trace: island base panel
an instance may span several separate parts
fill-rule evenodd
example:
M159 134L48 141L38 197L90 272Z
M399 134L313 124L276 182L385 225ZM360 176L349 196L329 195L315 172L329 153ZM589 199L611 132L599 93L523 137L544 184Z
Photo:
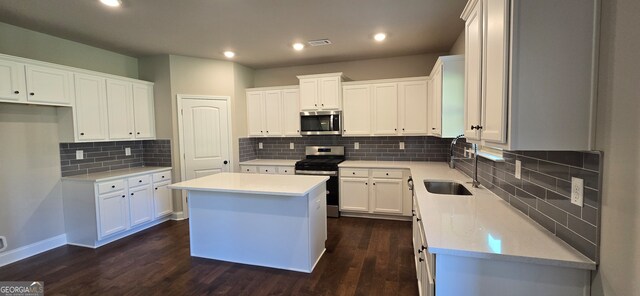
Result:
M323 184L305 196L294 197L271 195L194 191L189 191L190 230L191 256L304 272L311 272L316 263L325 250L326 232L326 188Z

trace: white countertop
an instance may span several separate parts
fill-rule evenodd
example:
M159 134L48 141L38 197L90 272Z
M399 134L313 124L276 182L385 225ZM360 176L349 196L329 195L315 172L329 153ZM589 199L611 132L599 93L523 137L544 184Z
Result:
M217 174L174 184L170 185L169 188L174 189L202 191L240 193L291 196L303 196L322 184L327 181L330 177L322 176L282 175L266 174L222 173Z
M130 177L138 175L148 174L162 171L171 170L171 167L136 167L134 168L124 169L88 174L71 176L63 177L63 180L81 181L88 182L99 182L122 178Z
M253 160L246 161L238 163L241 165L265 166L295 166L295 163L300 160L296 160L276 159L255 159Z
M477 189L466 183L472 180L457 170L449 168L445 162L396 162L374 161L346 161L338 165L342 168L387 168L410 169L414 184L415 191L429 252L436 254L445 254L479 258L515 261L594 270L596 266L594 262L512 207L506 202L482 186ZM474 196L459 196L432 194L427 191L423 183L424 180L450 180L464 184Z

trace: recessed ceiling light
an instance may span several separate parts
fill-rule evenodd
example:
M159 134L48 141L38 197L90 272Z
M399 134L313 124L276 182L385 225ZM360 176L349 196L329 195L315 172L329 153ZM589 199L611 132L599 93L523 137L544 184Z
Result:
M235 55L235 53L231 51L225 51L223 54L228 58L233 58Z
M305 44L299 43L294 43L293 46L294 49L298 51L303 50L305 46L303 45Z
M117 7L121 6L122 2L121 0L100 0L101 3L107 6L113 7Z
M384 33L378 33L374 35L374 39L379 42L384 41L386 38L386 34Z

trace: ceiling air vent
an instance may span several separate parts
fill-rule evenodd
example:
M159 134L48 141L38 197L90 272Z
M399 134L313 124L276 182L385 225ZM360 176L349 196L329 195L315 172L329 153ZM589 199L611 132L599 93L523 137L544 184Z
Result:
M311 46L320 46L329 45L333 43L330 40L326 39L320 39L318 40L314 40L308 41L308 44Z

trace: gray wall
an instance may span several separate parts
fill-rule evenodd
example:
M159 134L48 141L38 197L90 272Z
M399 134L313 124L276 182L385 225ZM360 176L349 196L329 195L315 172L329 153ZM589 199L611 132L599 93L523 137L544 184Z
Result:
M17 248L60 235L65 233L60 182L61 175L60 166L60 158L58 152L58 136L57 117L55 107L32 106L0 103L0 174L0 236L6 236L9 251Z
M465 31L463 30L458 37L451 49L449 54L454 55L464 54L465 52Z
M172 115L172 101L170 66L170 60L168 55L143 57L138 60L139 77L140 79L154 82L154 103L156 122L156 137L159 139L170 139L173 134L173 127L171 119Z
M67 40L0 22L0 53L69 66L101 72L133 78L138 78L138 62L136 58Z
M640 295L640 208L640 151L637 147L640 143L640 118L638 114L640 107L640 60L637 55L640 51L640 36L636 28L640 28L640 0L610 0L602 2L602 14L600 68L598 98L597 131L597 148L604 151L602 226L601 257L599 269L593 282L592 295Z
M277 68L259 69L255 71L255 87L260 87L290 85L298 84L297 75L314 74L336 72L343 72L346 76L352 80L365 80L394 78L424 76L428 76L438 57L447 53L440 54L426 54L375 59L358 60L352 61L332 63L298 66Z
M56 108L0 103L0 138L2 142L0 146L0 235L7 237L10 250L56 236L64 233L62 202L59 184L61 176ZM134 78L138 76L138 62L135 58L9 25L0 22L0 53L60 64Z

